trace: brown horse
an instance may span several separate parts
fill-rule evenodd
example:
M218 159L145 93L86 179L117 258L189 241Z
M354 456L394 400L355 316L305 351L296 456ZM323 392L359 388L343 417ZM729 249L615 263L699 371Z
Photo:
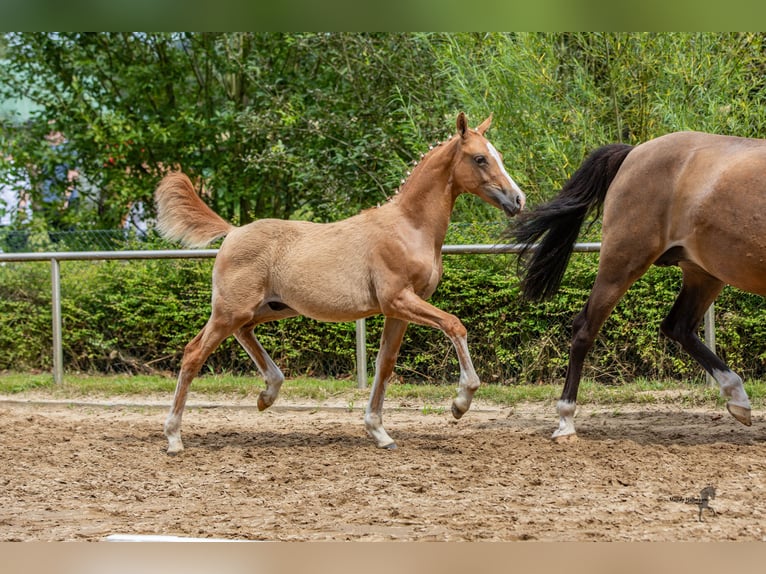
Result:
M766 141L693 132L677 132L635 146L615 144L600 148L591 154L553 200L523 214L511 235L527 247L521 257L523 294L532 299L548 297L558 289L583 222L591 211L603 208L602 244L597 277L586 305L574 320L569 362L564 389L557 406L560 422L553 439L575 437L574 412L584 359L602 325L626 290L653 265L678 265L683 273L682 289L661 327L662 333L676 341L717 381L730 413L743 424L751 425L751 407L741 378L699 340L696 331L705 312L726 284L754 293L766 296Z
M166 237L197 248L225 235L213 268L212 313L204 328L185 348L172 407L163 427L169 442L168 454L179 453L183 448L180 432L181 420L190 384L211 352L232 333L257 365L267 385L258 397L258 409L265 409L274 402L285 377L253 335L253 328L262 323L300 315L323 321L350 321L378 314L386 315L371 393L364 419L367 431L379 447L396 448L382 424L382 408L386 385L391 375L407 325L411 322L441 329L455 346L460 366L459 391L451 410L457 419L467 412L479 382L468 351L465 328L459 319L427 303L442 275L441 249L455 202L460 193L472 193L511 216L522 210L526 198L504 168L500 154L484 136L491 123L491 116L475 129L469 129L464 113L457 116L457 134L425 155L398 192L388 203L344 220L326 224L264 219L236 228L208 208L195 193L189 178L180 173L171 173L161 181L155 193L159 231Z

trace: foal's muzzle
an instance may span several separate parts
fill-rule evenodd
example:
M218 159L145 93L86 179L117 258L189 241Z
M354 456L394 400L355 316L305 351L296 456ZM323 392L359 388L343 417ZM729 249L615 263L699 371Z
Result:
M489 194L508 217L512 217L514 216L523 210L526 200L524 193L517 189L496 189L498 188L490 190Z

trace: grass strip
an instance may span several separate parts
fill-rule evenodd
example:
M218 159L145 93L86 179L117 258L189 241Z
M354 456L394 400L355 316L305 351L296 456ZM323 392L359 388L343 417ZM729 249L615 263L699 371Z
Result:
M54 384L51 374L0 373L0 395L22 397L32 396L56 399L81 399L87 397L128 397L153 396L167 399L169 405L175 386L175 379L169 376L151 375L112 375L66 374L61 385ZM672 403L686 406L721 405L726 402L719 395L718 388L707 386L703 380L695 382L640 380L607 385L590 380L582 380L577 403L599 405ZM359 389L354 379L318 379L301 377L286 380L280 392L280 401L326 402L331 401L357 406L366 403L370 389ZM562 383L554 384L482 385L475 396L476 400L499 406L507 406L527 402L554 402L561 395ZM220 401L228 397L244 399L256 397L264 385L261 377L236 375L205 375L194 379L191 389L196 395ZM456 393L457 384L415 384L392 381L387 388L386 398L417 404L436 409L441 405L448 405ZM766 381L748 381L744 386L755 408L762 408L766 395Z

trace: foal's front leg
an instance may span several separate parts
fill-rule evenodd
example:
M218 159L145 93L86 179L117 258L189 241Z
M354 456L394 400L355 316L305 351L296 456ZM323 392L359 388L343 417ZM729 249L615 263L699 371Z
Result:
M384 324L380 348L376 361L375 375L367 408L365 414L365 427L368 433L375 441L377 446L381 448L396 449L395 441L386 432L382 423L382 410L386 387L394 368L403 337L408 324L408 322L386 316Z
M413 292L404 290L399 296L389 303L392 314L411 322L440 329L450 340L455 348L460 366L460 377L458 395L453 402L451 410L453 415L456 419L460 419L470 407L474 395L480 384L480 380L473 366L467 343L467 330L460 320L455 316L437 308L422 299Z
M458 395L454 400L451 409L454 418L459 419L469 410L474 395L480 385L480 380L474 369L467 344L467 333L461 322L455 317L460 327L462 327L462 332L458 332L453 336L448 333L448 336L452 341L457 353L461 373L460 377Z

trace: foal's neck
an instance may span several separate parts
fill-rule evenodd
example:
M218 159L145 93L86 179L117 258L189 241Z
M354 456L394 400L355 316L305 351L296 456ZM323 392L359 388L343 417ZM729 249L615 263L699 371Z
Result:
M456 136L448 141L435 147L426 154L413 170L396 195L391 200L401 212L403 216L409 220L419 229L432 232L436 241L441 244L445 237L458 192L452 186L452 164L458 141Z

